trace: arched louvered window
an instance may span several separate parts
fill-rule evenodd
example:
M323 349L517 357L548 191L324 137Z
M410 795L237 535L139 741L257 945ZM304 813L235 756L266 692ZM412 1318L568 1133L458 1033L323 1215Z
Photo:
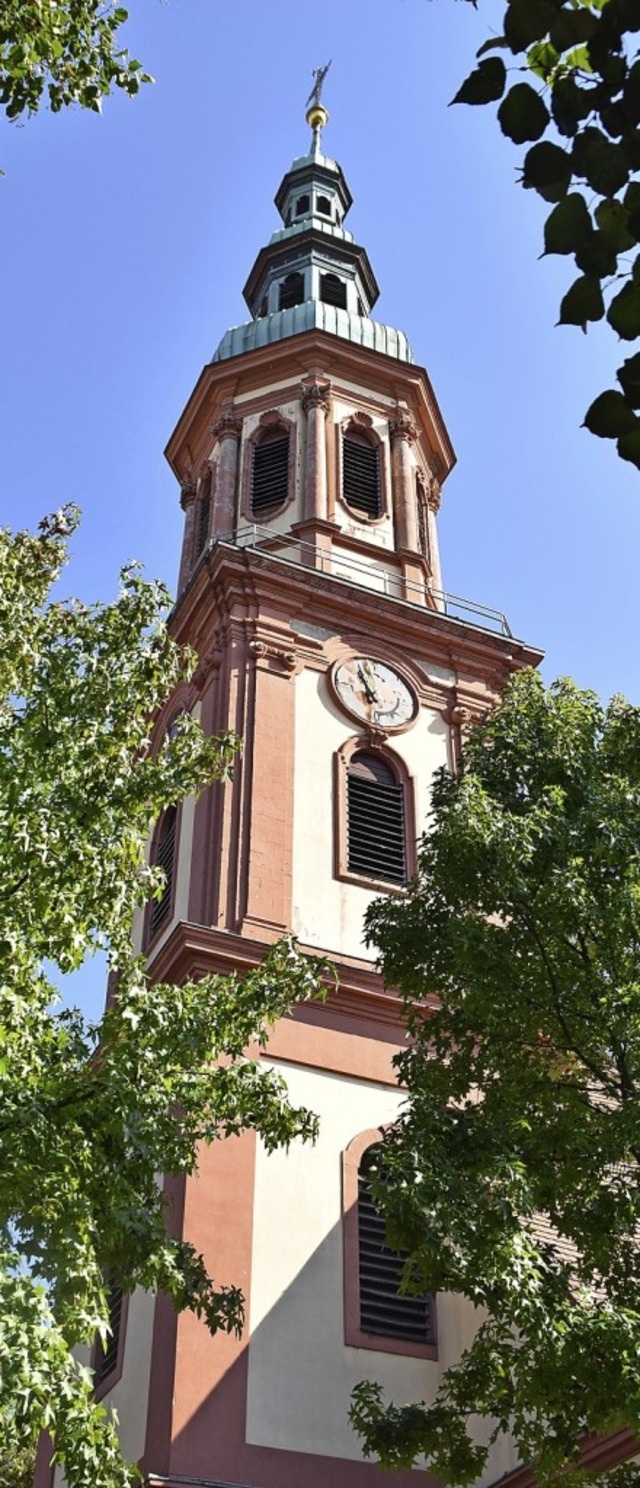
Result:
M164 814L160 822L153 855L153 866L163 869L165 880L160 897L151 901L149 924L149 939L153 938L168 918L171 910L175 861L176 831L177 809L171 806Z
M333 273L321 274L320 287L320 297L323 302L343 309L347 309L347 288L346 283Z
M343 477L342 486L344 502L352 509L363 514L369 519L379 518L382 511L380 474L380 451L378 445L360 433L350 429L343 437Z
M347 767L347 871L362 877L402 884L407 882L405 787L396 778L390 766L380 757L359 749L350 758Z
M198 501L196 543L196 557L200 556L206 546L209 536L211 505L211 476L207 476L203 483L201 493Z
M279 427L267 433L253 445L252 456L250 503L252 515L260 517L269 516L286 501L288 494L289 472L289 434Z
M105 1344L98 1339L96 1344L94 1356L94 1383L96 1388L103 1384L114 1371L118 1362L123 1321L123 1307L124 1299L122 1286L116 1279L107 1277L107 1296L109 1332Z
M304 299L304 275L300 272L292 272L281 281L279 289L279 310L285 310L302 303Z
M309 212L310 204L310 198L308 194L303 194L297 199L295 211L296 217L299 217Z
M331 202L329 198L324 195L318 195L316 205L318 214L331 217Z
M373 1201L370 1176L379 1148L374 1144L365 1150L358 1171L358 1244L360 1327L363 1333L421 1344L433 1344L435 1336L433 1300L427 1295L417 1296L399 1292L406 1254L389 1249L385 1241L385 1220Z

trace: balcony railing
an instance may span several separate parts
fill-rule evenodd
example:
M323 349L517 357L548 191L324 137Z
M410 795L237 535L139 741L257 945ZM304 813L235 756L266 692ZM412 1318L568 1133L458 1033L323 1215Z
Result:
M421 582L405 577L401 571L393 568L393 555L380 548L372 560L356 557L336 546L324 548L289 533L278 534L256 525L246 525L226 534L220 534L208 544L208 552L221 543L252 551L292 566L312 568L344 583L372 589L389 597L424 607L455 620L511 638L513 633L503 612L432 586L428 581Z

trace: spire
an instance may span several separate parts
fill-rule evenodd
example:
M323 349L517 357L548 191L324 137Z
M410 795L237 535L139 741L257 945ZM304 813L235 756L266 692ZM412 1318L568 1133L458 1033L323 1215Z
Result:
M322 132L330 116L320 96L331 61L313 70L314 84L306 104L305 117L312 131L309 153L294 159L273 198L283 223L258 254L243 291L253 321L228 331L214 355L214 361L315 328L382 351L406 362L413 358L404 333L372 321L370 316L380 292L365 248L357 245L351 232L343 225L353 200L340 164L323 153Z

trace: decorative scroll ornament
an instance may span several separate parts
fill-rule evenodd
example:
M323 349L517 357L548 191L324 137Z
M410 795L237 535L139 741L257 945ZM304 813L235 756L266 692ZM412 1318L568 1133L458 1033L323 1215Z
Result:
M197 691L201 691L209 674L219 669L222 658L222 651L219 644L215 643L209 650L204 653L200 659L191 679L193 685Z
M306 413L311 408L320 407L326 416L330 410L331 384L327 383L315 383L311 385L302 385L301 401L303 409Z
M429 482L427 497L428 506L436 515L439 511L441 503L441 490L440 485L436 478L432 477Z
M182 478L180 484L180 504L184 512L189 507L193 505L196 499L197 489L197 484L191 472L187 472Z
M228 408L223 411L211 427L211 432L216 440L221 440L227 438L232 438L239 442L242 431L242 421L234 412L232 408Z
M265 657L274 660L282 666L285 671L293 672L297 664L297 657L295 652L254 639L249 642L249 650L257 659Z
M417 429L414 422L406 410L398 409L394 417L389 424L389 432L392 443L397 439L405 439L411 442L415 440L417 436Z
M471 710L463 705L456 704L451 711L451 721L458 727L463 728L469 724L472 718Z

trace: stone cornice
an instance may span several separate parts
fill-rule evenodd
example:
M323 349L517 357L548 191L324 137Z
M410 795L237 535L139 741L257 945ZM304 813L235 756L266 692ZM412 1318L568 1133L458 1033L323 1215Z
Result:
M432 469L442 484L455 463L455 456L427 371L416 363L401 362L385 353L344 341L328 332L313 329L221 362L210 363L204 368L165 450L166 457L179 479L188 450L194 449L199 457L209 454L212 423L220 416L231 389L235 398L252 392L258 397L275 383L284 383L282 401L300 397L300 384L311 365L330 366L333 395L340 396L342 381L346 391L355 382L369 389L372 397L392 398L394 406L403 401L410 407Z

